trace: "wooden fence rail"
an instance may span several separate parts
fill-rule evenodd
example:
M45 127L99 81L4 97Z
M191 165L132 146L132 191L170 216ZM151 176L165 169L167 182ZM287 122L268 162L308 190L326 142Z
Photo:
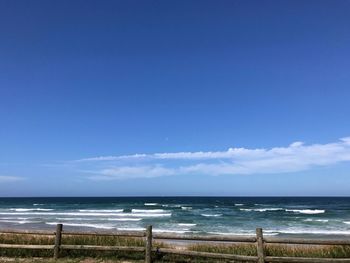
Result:
M252 262L261 263L274 262L291 263L295 262L304 263L350 263L350 258L317 258L295 257L278 257L265 255L265 244L294 244L317 245L350 245L350 240L341 239L314 239L263 237L263 231L260 227L256 229L256 236L247 237L243 236L194 236L167 234L152 234L152 226L148 226L145 231L129 231L107 232L75 232L63 231L63 224L57 224L55 232L49 231L28 231L6 230L0 230L0 234L17 234L40 235L55 235L55 241L53 245L0 244L0 249L4 248L9 249L29 249L33 250L37 249L52 250L54 259L58 259L62 250L84 250L107 251L118 251L141 252L145 254L145 263L152 263L152 253L169 254L229 260L233 262ZM170 240L222 242L247 243L256 244L256 256L250 256L229 254L225 254L163 248L154 248L152 244L152 240ZM132 237L145 238L145 247L119 246L76 245L70 245L62 244L62 235L68 235L72 236L76 235Z

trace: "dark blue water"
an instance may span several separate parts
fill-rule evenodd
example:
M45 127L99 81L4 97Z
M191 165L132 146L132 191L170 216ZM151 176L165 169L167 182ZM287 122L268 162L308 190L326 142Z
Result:
M304 236L311 235L350 235L350 198L306 197L118 197L114 198L0 198L0 228L33 229L54 229L54 224L63 223L65 228L84 230L140 230L152 223L155 232L164 232L188 234L211 234L248 235L255 234L255 227L263 227L265 235L300 235Z

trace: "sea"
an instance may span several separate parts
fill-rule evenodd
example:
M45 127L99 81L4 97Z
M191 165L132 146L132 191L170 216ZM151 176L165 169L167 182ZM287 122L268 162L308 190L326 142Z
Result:
M147 225L153 225L153 232L160 233L170 233L190 235L254 235L257 227L261 227L265 236L328 237L350 236L350 197L86 197L44 198L0 198L0 229L50 230L54 230L56 224L62 223L65 230L88 231L144 230Z

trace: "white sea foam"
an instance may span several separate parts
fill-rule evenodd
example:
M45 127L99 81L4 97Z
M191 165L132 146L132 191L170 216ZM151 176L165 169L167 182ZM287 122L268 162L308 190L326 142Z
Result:
M156 206L160 204L157 203L144 203L145 206Z
M252 211L259 212L274 211L281 211L285 209L281 208L264 208L250 209L240 208L241 211Z
M161 209L132 209L132 211L131 209L132 213L161 213L166 212L165 210Z
M92 224L76 223L71 223L67 222L69 223L64 223L65 226L69 226L82 227L94 228L103 229L114 229L115 227L110 225L104 224ZM47 225L55 225L60 224L57 222L46 222Z
M195 226L198 224L192 223L180 223L177 225L182 226Z
M106 209L108 210L104 209L98 210L84 209L80 209L79 212L95 212L100 213L98 212L109 213L122 212L125 210L123 209L114 209L110 210Z
M175 208L179 208L183 205L177 204L163 204L162 207L168 207Z
M193 232L188 229L178 230L162 229L154 229L153 232L158 233L172 233L181 234L188 233Z
M345 221L342 223L349 224L350 224L350 221Z
M87 218L69 217L62 217L60 218L56 218L57 220L72 221L94 221L98 220L103 221L103 220L112 221L140 221L143 219L141 218L103 218L105 217L99 218Z
M58 220L73 221L88 221L101 220L105 220L105 218L98 219L94 218L89 218L73 217L61 217L63 218L61 218L59 217L55 219Z
M217 235L234 236L254 236L257 235L253 232L242 232L244 233L240 232L207 232L210 234ZM278 233L265 233L265 230L264 232L264 236L269 236L278 235Z
M220 232L208 232L208 234L216 235L220 235L235 236L240 235L244 236L242 235L247 236L245 235L249 236L253 236L255 234L253 233L236 233Z
M303 221L308 222L329 222L329 220L327 219L306 219Z
M116 228L121 231L143 231L146 229L144 228L118 228L120 227Z
M52 211L55 209L51 209L35 208L11 208L8 210L13 211L21 212L32 211Z
M40 206L45 204L35 203L34 202L33 206Z
M140 221L143 219L141 218L109 218L106 220L111 221Z
M350 231L348 230L330 230L312 229L304 229L300 228L302 229L290 229L274 230L274 232L276 232L286 234L312 234L329 235L350 235Z
M193 208L191 207L182 206L181 209L184 210L191 210Z
M282 211L298 213L303 214L318 214L325 213L325 210L321 210L315 209L314 210L310 209L293 209L275 208L240 208L241 211L253 211L258 212L275 211Z
M278 232L274 230L269 230L267 229L262 231L264 231L264 236L274 236L280 234Z
M5 220L1 219L0 222L8 223L23 224L38 223L40 223L40 221L35 221L19 220Z
M325 213L325 210L321 210L315 209L314 210L310 209L300 209L302 210L294 209L288 209L284 210L287 212L291 212L305 214L320 214Z
M136 213L134 214L123 214L123 216L142 217L169 217L173 214L169 213Z
M237 206L243 206L245 204L238 203L233 205Z
M0 215L50 215L71 216L109 216L130 217L167 217L171 216L171 213L93 213L73 212L54 212L56 213L48 212L11 212L13 213L7 212L1 212Z
M207 232L210 234L217 235L234 236L254 236L256 235L255 232L251 231L253 232ZM264 230L264 235L267 236L271 236L278 235L278 233L265 233L265 231Z
M201 214L202 216L207 217L219 217L223 215L221 214Z
M1 217L0 220L27 220L31 218L25 217Z

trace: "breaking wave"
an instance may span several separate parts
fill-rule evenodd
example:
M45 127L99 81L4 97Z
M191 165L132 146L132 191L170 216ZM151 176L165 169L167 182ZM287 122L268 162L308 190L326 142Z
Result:
M221 214L201 214L202 216L207 217L219 217L223 215Z
M166 212L165 210L161 209L132 209L132 211L131 209L132 213L161 213Z
M325 223L330 221L327 219L312 219L309 218L304 220L306 222L324 222Z
M117 227L105 224L93 224L75 223L71 223L67 222L69 223L64 223L65 226L83 227L93 228L102 229L114 229ZM51 225L56 225L60 223L56 222L47 222L44 224Z
M315 209L314 210L310 209L300 209L302 210L294 209L287 209L284 211L289 212L304 214L320 214L325 213L325 210L321 210Z
M72 216L109 216L130 217L167 217L171 216L171 213L93 213L73 212L58 212L54 213L50 212L45 213L41 212L15 212L11 213L7 212L1 212L0 215L52 215L52 216L56 215L65 216L65 215Z
M11 208L7 210L20 212L33 211L52 211L55 209L51 209L35 208Z
M103 209L101 210L96 209L96 210L85 209L81 209L77 211L82 212L98 212L96 213L100 212L107 213L122 212L124 211L124 209L104 210Z
M281 208L264 208L250 209L240 208L241 211L252 211L259 212L274 211L281 211L285 209Z

